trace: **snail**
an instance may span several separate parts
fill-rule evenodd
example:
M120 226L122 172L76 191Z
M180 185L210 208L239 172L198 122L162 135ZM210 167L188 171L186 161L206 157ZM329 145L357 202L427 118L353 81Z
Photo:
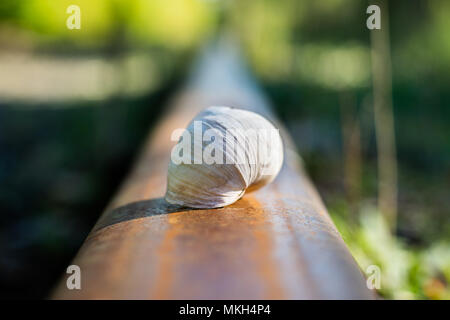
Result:
M267 184L274 180L281 168L283 160L283 144L278 130L269 121L259 114L245 110L221 106L214 106L205 109L194 118L186 129L177 129L172 135L172 140L176 140L180 136L178 142L172 150L168 169L166 201L172 204L195 208L216 208L230 205L242 197L246 191L254 190Z

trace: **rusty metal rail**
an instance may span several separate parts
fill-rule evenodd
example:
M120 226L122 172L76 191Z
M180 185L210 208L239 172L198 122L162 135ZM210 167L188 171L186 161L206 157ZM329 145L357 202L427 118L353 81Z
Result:
M150 136L132 173L92 230L73 262L81 268L82 290L67 290L65 276L51 296L57 299L318 299L369 299L375 297L367 288L362 274L336 229L315 189L303 172L300 158L296 155L289 137L281 128L285 146L285 161L282 171L272 184L246 195L233 205L224 208L208 210L181 210L166 203L163 198L166 186L166 174L170 151L174 143L169 140L174 128L183 128L203 108L212 105L225 105L249 109L265 115L280 127L262 94L245 71L236 52L229 46L221 46L207 49L194 68L194 72L185 89L172 101L170 110Z

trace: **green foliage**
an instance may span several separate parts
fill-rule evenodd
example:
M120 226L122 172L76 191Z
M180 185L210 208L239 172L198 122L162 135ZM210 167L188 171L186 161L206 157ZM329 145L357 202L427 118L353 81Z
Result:
M340 214L332 213L333 219L356 260L363 271L370 265L377 265L381 270L381 288L379 292L383 297L391 299L450 299L450 289L448 285L450 281L450 243L438 242L426 247L409 247L398 238L392 235L382 215L372 207L366 207L360 213L360 217L357 223L352 224Z
M3 0L0 6L0 20L6 20L14 27L22 28L31 33L35 41L50 45L63 41L73 46L90 47L98 48L107 45L112 41L120 41L122 37L126 37L127 41L143 45L155 45L172 48L185 48L194 46L210 32L214 23L213 4L198 0L172 0L169 5L165 0L138 0L134 1L122 0L79 0L75 2L70 0L35 0L19 1ZM80 6L82 21L81 29L76 31L66 28L66 19L70 16L66 12L67 7L72 4Z
M69 16L66 12L67 7L73 3L73 1L67 0L56 1L48 0L28 0L27 3L22 5L18 19L21 26L35 33L37 37L44 41L55 40L63 38L76 42L89 43L101 41L102 37L108 36L113 28L115 22L113 16L110 11L111 1L105 0L94 0L96 1L83 0L77 1L77 5L81 7L82 26L82 30L73 31L66 28L66 20Z

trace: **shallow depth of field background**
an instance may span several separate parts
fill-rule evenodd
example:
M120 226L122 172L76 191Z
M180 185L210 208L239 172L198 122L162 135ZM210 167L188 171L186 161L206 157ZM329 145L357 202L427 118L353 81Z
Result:
M392 66L392 95L398 170L398 211L394 231L377 207L378 184L377 145L374 122L370 32L366 27L366 9L370 2L354 0L299 1L141 0L1 0L0 9L0 298L44 298L62 274L91 228L126 174L141 143L164 109L171 96L183 82L192 60L203 45L223 31L235 35L250 68L294 138L307 170L323 198L332 217L362 269L374 263L381 268L382 276L380 295L389 299L450 299L450 2L443 0L424 1L414 0L392 1L388 4L390 47L389 60ZM68 30L66 9L72 3L81 7L81 30Z

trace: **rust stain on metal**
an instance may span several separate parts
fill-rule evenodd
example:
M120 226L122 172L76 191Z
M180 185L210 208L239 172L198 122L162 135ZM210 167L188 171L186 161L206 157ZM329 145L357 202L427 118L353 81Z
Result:
M249 196L228 208L213 210L189 210L169 214L168 221L169 226L162 242L157 252L158 269L157 280L150 293L150 297L155 299L199 297L206 298L226 298L242 296L240 286L245 285L247 291L257 295L261 298L281 299L283 295L279 284L278 273L275 262L271 256L272 250L271 228L258 201ZM248 277L236 276L239 269ZM245 244L244 250L238 249L240 244ZM235 283L235 286L228 286L227 282Z
M283 291L280 284L279 273L273 255L273 245L272 232L270 223L268 221L264 211L262 210L261 205L253 196L249 195L246 199L248 203L248 206L257 210L256 215L255 223L263 225L263 228L255 229L253 233L258 243L258 249L254 251L258 264L261 278L265 279L268 286L266 290L268 294L267 299L283 299L284 297Z
M170 289L173 284L174 279L173 274L172 266L174 263L175 258L173 254L174 250L174 240L177 236L179 227L175 225L176 219L177 218L171 217L168 218L169 227L165 234L164 239L158 250L156 259L159 261L159 273L157 277L157 281L155 285L152 289L150 293L150 299L170 299Z

